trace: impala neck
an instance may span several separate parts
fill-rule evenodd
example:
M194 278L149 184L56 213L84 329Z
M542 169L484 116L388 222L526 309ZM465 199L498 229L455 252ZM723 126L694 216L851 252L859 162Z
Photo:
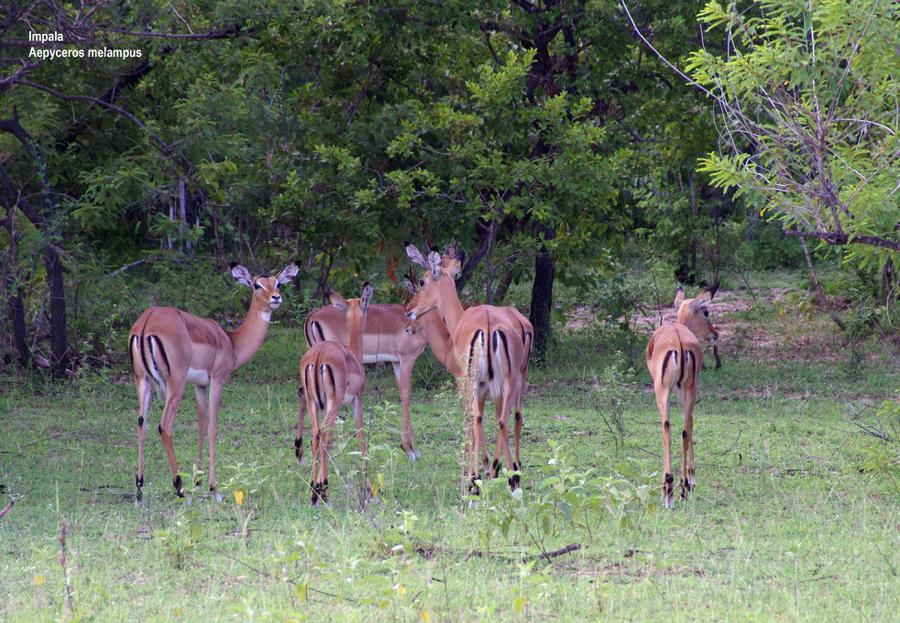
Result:
M455 284L444 289L445 295L441 297L437 308L425 315L440 315L424 319L426 338L435 356L448 370L454 377L460 377L465 373L454 352L453 336L464 310L456 292ZM452 278L445 276L441 278L450 280L452 285Z
M357 302L348 312L347 323L349 335L348 348L352 352L362 361L363 357L362 338L365 322L365 316L361 311Z
M263 342L269 325L269 321L272 311L266 304L259 304L254 296L250 307L244 320L238 329L229 333L232 342L236 363L236 368L241 366L252 358L261 346Z

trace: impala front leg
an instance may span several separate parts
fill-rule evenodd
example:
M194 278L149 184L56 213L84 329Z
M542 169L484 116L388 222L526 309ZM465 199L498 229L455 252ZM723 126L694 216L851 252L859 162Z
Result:
M214 498L217 502L221 502L222 498L217 489L216 459L217 457L217 424L221 401L221 395L222 387L221 383L212 381L208 389L208 427L209 449L209 476L210 490Z
M195 388L195 398L198 417L198 444L197 459L195 465L195 469L198 474L194 484L195 486L199 486L201 482L199 475L203 468L203 450L206 438L208 426L208 413L207 388L197 385Z
M414 448L414 436L411 423L410 412L410 403L412 387L412 376L413 368L412 363L405 359L401 359L400 363L393 364L393 368L401 401L402 420L401 429L401 447L408 456L410 460L415 460L419 458L421 454Z
M360 449L362 465L362 474L365 485L365 492L366 498L371 497L372 493L371 487L367 476L368 472L368 459L366 438L365 433L361 399L358 395L353 401L352 409L353 407L356 429L356 433Z

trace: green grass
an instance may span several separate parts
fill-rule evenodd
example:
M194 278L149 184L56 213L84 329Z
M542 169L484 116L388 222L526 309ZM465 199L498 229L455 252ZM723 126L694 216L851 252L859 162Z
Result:
M695 426L698 490L671 513L659 507L660 425L645 369L627 367L627 342L602 328L559 338L549 367L533 371L526 407L522 504L511 498L501 482L473 505L460 504L459 486L462 424L457 400L446 377L430 361L419 370L412 417L423 459L410 463L399 448L399 409L391 376L384 367L371 372L365 406L371 440L370 476L381 488L381 503L359 513L355 508L358 459L349 416L337 433L331 508L309 508L309 468L297 466L292 447L300 336L295 330L274 327L260 353L227 385L220 422L219 473L225 499L220 505L199 495L189 507L174 497L161 445L155 435L148 436L144 510L133 507L136 407L133 389L125 373L87 374L68 388L50 387L18 377L4 379L0 399L0 481L18 503L0 522L0 619L12 621L88 620L93 621L369 621L660 620L757 621L895 621L900 607L900 492L887 476L863 468L878 439L860 433L852 420L871 418L880 401L893 398L900 383L896 346L881 339L851 346L836 340L829 319L797 314L763 296L748 309L714 319L732 334L723 345L724 368L704 370ZM196 415L186 399L175 425L176 453L188 473L196 450ZM598 508L568 524L564 510L582 475L593 478ZM58 537L62 519L68 522L66 571L76 611L68 613ZM545 561L522 563L540 553L538 542L547 552L577 542L582 549ZM680 406L674 409L674 429L681 427ZM151 432L161 411L154 400ZM237 489L246 493L241 507L234 500ZM499 525L512 516L506 535Z

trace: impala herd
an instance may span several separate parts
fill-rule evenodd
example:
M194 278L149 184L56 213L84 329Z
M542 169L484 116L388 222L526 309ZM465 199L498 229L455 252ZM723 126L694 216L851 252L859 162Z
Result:
M530 321L514 307L479 305L464 309L458 297L454 278L461 269L464 255L455 243L425 256L414 244L406 247L407 258L424 270L418 280L408 278L405 284L412 296L408 305L371 304L372 287L366 282L360 297L348 300L331 291L330 304L309 314L303 327L307 350L299 362L298 421L294 445L296 456L302 463L304 422L307 412L311 423L311 503L328 502L328 460L333 428L342 405L352 405L358 442L365 467L367 450L362 408L365 379L364 363L390 362L393 367L402 407L401 446L411 460L417 459L409 408L414 363L426 346L456 379L466 417L465 467L469 493L477 494L481 477L498 477L503 464L511 490L519 488L522 466L520 451L523 420L522 408L534 331ZM149 307L134 324L129 335L129 351L138 396L136 504L142 505L144 439L152 388L166 402L159 428L177 496L185 497L185 488L177 466L172 437L175 417L187 384L194 384L199 427L196 473L202 469L204 441L209 437L209 488L217 500L222 500L216 489L216 434L222 387L233 372L253 357L265 338L271 315L283 302L279 287L296 277L299 268L291 263L276 276L252 276L245 267L232 263L231 272L237 282L254 290L248 311L237 331L225 331L218 323L169 307ZM716 286L689 300L679 287L675 300L677 322L662 325L652 334L645 353L663 427L663 500L668 508L674 508L674 481L670 461L669 395L674 390L685 406L682 451L681 498L695 488L692 424L702 359L701 340L710 343L719 369L718 333L709 320L707 306L716 292ZM493 461L489 459L483 424L485 402L492 399L498 428ZM514 448L510 445L510 417L513 421ZM372 495L367 479L366 496Z

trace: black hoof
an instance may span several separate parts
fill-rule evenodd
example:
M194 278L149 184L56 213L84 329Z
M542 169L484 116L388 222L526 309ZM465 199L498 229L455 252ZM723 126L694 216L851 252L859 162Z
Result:
M177 496L182 498L186 497L183 489L183 483L180 474L173 480L173 485L175 489Z
M297 437L294 441L295 455L298 460L302 460L302 437Z

